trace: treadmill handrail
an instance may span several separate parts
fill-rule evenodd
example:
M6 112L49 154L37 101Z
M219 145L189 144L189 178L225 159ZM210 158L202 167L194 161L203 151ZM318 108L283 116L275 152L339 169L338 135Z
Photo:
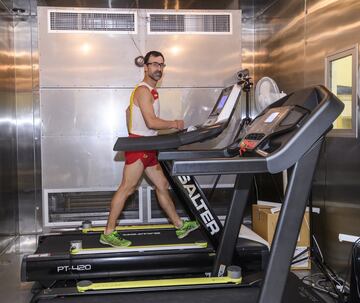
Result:
M158 156L158 160L162 161L173 160L186 160L206 158L206 159L213 158L222 158L227 156L227 150L225 149L213 149L207 150L203 149L201 150L171 150L161 151Z
M186 130L174 133L155 136L133 137L119 137L116 142L113 149L115 151L128 151L151 150L164 150L168 149L177 148L181 146L193 143L211 139L215 137L221 133L226 127L228 123L219 123L210 126L206 126L198 127L196 130L187 132Z
M186 161L173 161L172 170L172 175L176 176L187 175L197 175L238 174L240 170L243 173L258 173L267 172L268 170L266 158L259 157L247 158L236 157L231 159L227 158L221 158L200 160Z

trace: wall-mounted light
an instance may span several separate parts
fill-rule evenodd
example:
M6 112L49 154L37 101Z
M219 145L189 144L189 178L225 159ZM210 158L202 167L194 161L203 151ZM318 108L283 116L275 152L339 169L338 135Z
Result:
M174 55L176 56L176 55L180 54L182 50L181 48L177 46L174 46L170 48L170 52Z
M92 47L91 46L89 43L83 43L81 47L81 52L86 55L90 52Z

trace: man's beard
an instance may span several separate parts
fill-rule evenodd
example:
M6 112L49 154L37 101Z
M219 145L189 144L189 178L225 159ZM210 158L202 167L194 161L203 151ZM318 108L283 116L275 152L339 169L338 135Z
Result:
M155 81L159 81L160 80L162 76L162 72L161 71L157 71L157 72L152 73L154 74L149 74L149 77Z

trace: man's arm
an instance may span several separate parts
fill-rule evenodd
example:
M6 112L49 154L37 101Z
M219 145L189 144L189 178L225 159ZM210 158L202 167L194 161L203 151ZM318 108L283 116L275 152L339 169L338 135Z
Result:
M135 92L134 99L135 104L138 105L142 113L145 122L147 127L151 129L157 129L155 130L166 129L172 129L170 128L182 129L184 128L184 124L183 120L173 120L175 121L166 120L156 117L153 107L153 99L151 94L147 88L143 87L138 87Z

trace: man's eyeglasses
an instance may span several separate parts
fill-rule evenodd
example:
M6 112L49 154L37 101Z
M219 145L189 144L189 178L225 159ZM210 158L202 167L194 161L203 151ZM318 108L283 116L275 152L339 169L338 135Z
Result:
M166 64L162 63L154 62L148 62L150 63L146 63L146 65L151 65L156 68L160 68L162 69L166 67Z

